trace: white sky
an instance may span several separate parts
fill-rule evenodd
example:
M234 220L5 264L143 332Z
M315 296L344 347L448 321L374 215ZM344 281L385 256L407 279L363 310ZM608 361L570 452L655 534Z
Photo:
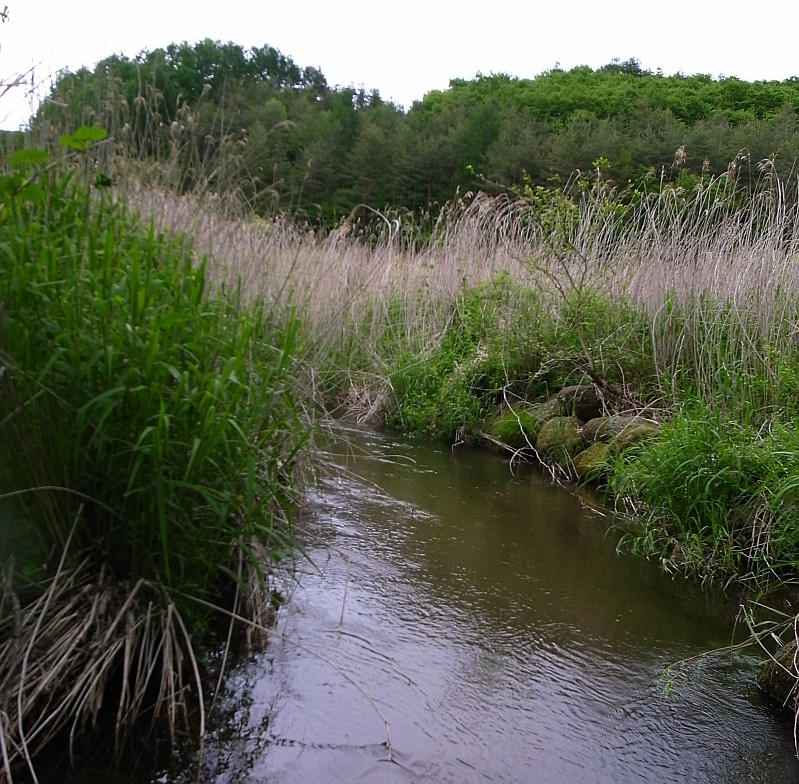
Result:
M0 11L7 3L10 19L0 27L0 81L7 83L20 73L35 86L10 89L0 100L0 128L16 128L27 119L53 76L60 68L90 67L113 52L133 57L139 52L185 41L193 44L206 37L247 47L271 45L300 65L320 67L330 85L363 85L406 107L432 89L446 89L450 79L502 72L530 78L559 64L564 69L583 64L596 68L615 59L637 58L644 68L672 73L736 76L746 80L785 79L799 74L795 37L799 24L799 4L786 1L765 7L704 0L655 3L645 0L569 0L485 2L418 0L390 3L371 0L231 0L173 0L121 2L90 0L0 0ZM758 18L761 7L771 15Z

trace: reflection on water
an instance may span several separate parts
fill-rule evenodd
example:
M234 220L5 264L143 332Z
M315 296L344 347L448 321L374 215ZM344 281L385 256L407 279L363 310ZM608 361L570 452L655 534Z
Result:
M729 643L733 627L731 614L692 586L666 578L652 565L615 552L613 541L603 535L608 521L582 506L578 497L525 470L513 477L504 460L474 451L408 443L363 432L355 438L359 456L341 459L358 479L341 477L323 482L307 515L309 551L316 568L305 565L268 648L233 675L228 699L229 721L208 748L204 781L291 784L325 782L569 782L795 782L799 772L789 728L760 701L754 685L754 659L710 658L686 680L678 679L668 693L657 683L665 665Z

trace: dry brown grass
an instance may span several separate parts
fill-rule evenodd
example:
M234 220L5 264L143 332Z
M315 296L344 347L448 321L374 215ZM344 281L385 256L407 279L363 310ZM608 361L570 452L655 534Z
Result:
M714 200L711 190L692 199L687 209L679 194L661 196L658 207L642 205L633 230L622 228L618 217L603 211L598 199L587 198L566 238L547 236L526 204L480 194L457 200L442 213L427 242L409 242L415 228L390 218L379 219L368 242L355 221L344 222L332 232L315 232L284 218L268 221L237 215L217 197L178 196L153 188L130 190L127 197L145 214L152 214L163 229L185 231L194 238L197 251L214 257L214 279L222 286L240 285L246 298L261 298L277 311L296 307L322 355L354 324L371 317L367 351L372 351L385 331L387 303L403 302L405 341L418 347L433 346L442 334L459 293L503 272L522 284L535 287L554 302L589 291L639 308L649 319L652 348L666 394L678 367L693 368L709 395L721 376L745 369L768 376L778 372L768 348L786 355L797 347L799 286L796 261L799 251L799 225L795 205L787 205L782 184L766 191L736 210ZM552 279L565 281L560 294L554 291ZM364 406L371 408L375 394L369 394ZM375 354L375 374L381 369Z
M271 588L260 569L249 568L242 558L239 564L239 586L231 608L212 607L229 622L215 689L197 659L192 637L175 603L161 585L142 579L128 586L102 570L99 574L91 556L68 568L65 550L56 574L38 592L34 601L21 602L13 588L13 559L4 564L0 594L0 782L12 782L14 772L26 767L31 780L37 781L36 760L56 742L74 764L78 748L84 754L94 738L98 746L90 751L117 760L152 761L157 739L167 737L173 750L179 738L198 738L200 766L205 736L206 692L218 693L231 651L251 650L264 644L273 614ZM106 748L110 737L114 748Z
M793 350L799 321L795 311L799 222L794 197L788 198L774 160L751 162L761 176L761 186L753 201L731 209L729 199L742 165L750 165L748 149L740 150L725 176L698 186L692 194L664 183L658 197L642 202L629 230L620 228L618 216L605 208L614 194L599 180L579 198L579 217L554 236L525 202L479 194L455 198L426 229L430 241L420 241L415 219L405 214L381 216L367 209L369 241L363 241L363 213L325 233L286 218L254 219L241 194L253 191L234 135L228 133L223 110L214 117L215 139L197 138L197 118L210 108L203 103L166 107L155 85L143 84L131 110L120 82L109 79L95 84L92 107L86 107L85 87L77 83L62 97L66 108L50 110L37 127L38 141L45 145L84 122L106 127L112 140L98 164L114 175L123 198L165 230L186 232L194 238L197 252L213 256L215 281L222 286L240 285L246 298L261 298L277 311L294 306L317 339L319 353L327 350L351 324L369 314L374 324L366 348L375 346L385 326L382 309L388 301L403 301L408 343L435 345L460 291L484 282L500 271L551 295L551 273L581 283L565 286L570 295L590 289L615 301L623 300L645 310L650 321L654 354L666 386L674 367L695 364L716 336L726 356L708 357L700 372L711 386L722 365L772 370L762 345L781 351ZM149 157L131 153L133 137L143 140ZM166 110L175 119L166 132L159 119ZM726 306L726 313L708 314L708 303ZM681 168L684 149L675 152L675 168Z
M3 606L0 615L0 743L5 779L11 782L13 769L26 766L33 781L37 780L34 762L55 738L66 744L72 760L76 743L83 743L102 723L104 735L111 733L118 753L134 734L145 742L157 728L156 721L168 717L164 725L172 735L192 728L198 709L200 737L204 735L203 701L199 671L188 632L173 602L160 594L162 588L142 581L126 588L103 573L97 574L89 558L69 569L63 558L59 569L40 595L22 608L12 589L12 561L6 564L0 602ZM187 672L194 677L189 681L184 679Z

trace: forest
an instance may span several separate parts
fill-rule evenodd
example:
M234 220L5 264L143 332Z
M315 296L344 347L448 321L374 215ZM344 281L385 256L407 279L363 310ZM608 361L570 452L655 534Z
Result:
M406 109L382 99L378 91L329 85L320 69L300 66L270 45L250 48L206 39L193 45L184 42L130 56L112 55L93 68L61 75L33 121L33 128L102 126L139 156L180 148L183 159L181 188L191 189L211 158L225 159L228 180L260 215L290 212L315 225L332 226L360 205L433 213L457 194L472 191L511 192L523 185L565 187L576 172L589 172L602 162L604 179L618 189L659 187L668 182L688 189L703 177L725 176L748 188L756 186L765 164L788 180L799 150L799 78L749 83L734 77L653 73L642 68L637 60L615 61L595 70L583 65L567 71L556 68L528 80L497 74L452 80L448 91L432 91Z

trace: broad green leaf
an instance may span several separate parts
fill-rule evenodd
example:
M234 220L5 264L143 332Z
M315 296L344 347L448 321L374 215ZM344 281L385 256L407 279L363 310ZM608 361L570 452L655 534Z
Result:
M9 156L9 163L11 167L16 168L27 166L42 166L47 164L49 160L49 155L45 150L38 148L27 148L15 152Z
M21 190L19 194L19 198L33 204L40 205L44 203L45 197L45 191L41 186L35 183L30 183Z
M93 143L101 141L105 139L107 134L103 128L85 126L78 129L71 134L61 136L59 140L59 144L74 150L86 150Z

